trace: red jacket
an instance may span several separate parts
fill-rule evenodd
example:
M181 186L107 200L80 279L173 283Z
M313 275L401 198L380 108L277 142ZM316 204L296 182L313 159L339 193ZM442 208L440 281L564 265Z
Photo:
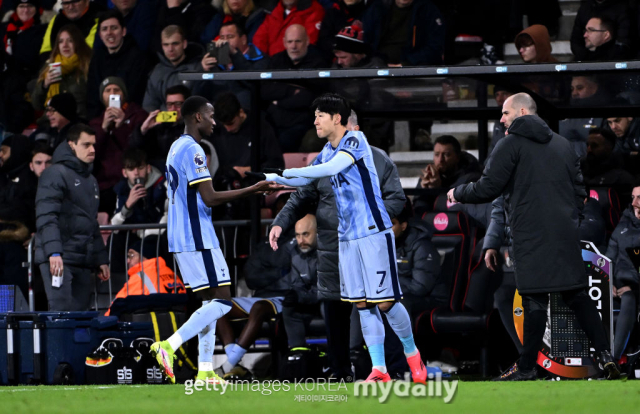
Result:
M285 17L285 9L280 1L272 12L267 16L256 32L253 38L253 43L258 49L271 56L285 50L283 40L286 29L293 24L299 24L305 27L311 44L316 44L319 34L320 26L325 13L324 8L315 0L308 1L300 0L297 7L294 7L289 14Z

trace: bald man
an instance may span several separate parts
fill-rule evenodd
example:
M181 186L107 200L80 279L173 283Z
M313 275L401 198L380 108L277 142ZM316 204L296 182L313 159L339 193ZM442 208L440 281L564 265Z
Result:
M516 265L516 287L521 295L525 314L523 346L520 361L496 380L505 381L536 380L536 358L541 345L546 325L549 293L559 293L567 305L574 311L580 325L587 335L596 351L596 361L604 370L606 379L618 379L620 372L609 351L610 345L596 307L586 291L588 283L580 247L577 218L584 207L585 192L578 158L567 140L553 132L538 115L535 102L528 94L520 93L508 98L503 105L501 122L505 123L508 135L498 143L479 181L459 186L448 193L449 201L477 204L490 202L503 194L505 212L511 224L514 258Z

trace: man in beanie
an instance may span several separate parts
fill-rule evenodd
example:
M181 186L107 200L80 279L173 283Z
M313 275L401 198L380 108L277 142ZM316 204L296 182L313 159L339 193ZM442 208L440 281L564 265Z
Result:
M144 122L148 113L135 103L128 101L128 91L124 81L120 77L111 76L101 81L99 89L99 97L105 108L101 115L91 120L89 124L96 132L96 157L94 174L98 181L101 194L101 200L100 211L113 212L116 204L116 196L112 188L122 179L122 159L125 151L129 146L130 136L134 130ZM119 98L112 101L110 97Z
M101 42L95 45L89 69L87 85L87 102L89 119L96 117L105 106L98 91L103 80L110 76L116 76L122 79L128 91L128 100L141 106L144 95L147 77L150 67L146 54L141 52L133 37L128 35L122 14L116 10L110 10L100 14L98 22L98 32Z
M335 68L370 68L387 67L383 60L377 57L371 57L371 46L364 42L364 33L360 25L355 23L350 26L344 27L334 38L333 52L335 56L335 60L333 66Z
M46 107L45 112L49 122L49 126L43 126L37 129L32 136L35 141L42 141L47 143L53 151L61 143L66 141L68 130L78 122L77 115L77 105L73 95L65 92L52 97Z
M131 245L127 253L128 280L122 288L117 294L114 300L134 295L145 295L157 293L170 293L185 294L186 290L179 276L175 275L173 271L167 266L165 260L157 254L157 237L146 237L143 244L142 240L138 240ZM105 315L110 316L110 308Z

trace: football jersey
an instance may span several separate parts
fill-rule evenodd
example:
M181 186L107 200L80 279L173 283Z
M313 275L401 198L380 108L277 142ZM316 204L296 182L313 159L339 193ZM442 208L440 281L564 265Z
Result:
M313 163L315 165L328 162L339 152L343 152L352 158L354 163L339 173L330 177L330 181L335 195L339 224L338 231L340 240L354 240L383 231L393 226L383 203L379 182L373 159L371 149L364 134L359 131L348 131L334 150L329 141Z
M168 212L167 233L170 252L183 252L217 248L219 244L212 222L212 209L205 205L198 191L197 184L203 181L212 180L206 164L206 157L203 149L192 136L184 134L171 145L166 163L167 193L169 205Z

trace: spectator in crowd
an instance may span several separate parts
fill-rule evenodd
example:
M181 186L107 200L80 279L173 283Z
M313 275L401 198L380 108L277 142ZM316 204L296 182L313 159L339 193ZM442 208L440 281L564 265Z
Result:
M333 190L329 178L325 177L317 180L307 186L297 188L273 222L269 237L270 241L280 244L282 239L298 220L314 209L318 225L318 298L322 303L327 331L328 347L332 377L338 379L353 376L350 367L350 317L353 307L351 303L341 301L340 277L338 266L338 219ZM373 159L379 180L383 200L390 217L396 217L404 206L405 198L396 167L384 151L372 146ZM385 322L386 337L386 345L389 369L403 370L406 364L400 345L390 346L397 343L397 338ZM358 123L347 123L347 130L358 130ZM395 350L397 355L388 350Z
M613 264L613 297L620 299L620 309L615 328L613 356L616 361L622 357L626 348L631 334L636 324L638 294L640 287L640 279L638 265L632 261L631 256L634 250L640 250L640 186L634 186L631 198L632 202L630 206L624 210L622 218L611 236L606 254L611 260Z
M312 113L308 110L315 96L314 92L308 87L299 84L287 83L271 83L264 85L262 91L262 98L269 102L267 112L275 127L282 152L295 152L298 148L302 139L312 122ZM309 38L304 27L298 24L294 24L288 27L282 42L287 49L272 56L270 63L270 69L315 69L327 66L318 50L314 47L309 45Z
M604 118L575 118L560 121L559 126L559 134L569 140L576 153L581 157L586 156L586 144L589 133L591 129L602 126L604 122ZM602 90L596 77L592 76L573 76L571 83L571 104L575 106L581 106L595 103L606 99L606 95Z
M251 143L253 131L258 128L256 117L260 116L259 130L260 136L260 170L266 167L275 168L284 168L284 161L274 132L264 116L259 114L255 115L243 108L235 95L231 93L226 93L218 97L214 105L216 118L219 122L220 127L216 128L212 137L212 142L219 157L221 170L233 169L244 179L246 171L251 171Z
M147 53L151 46L151 42L158 11L157 0L111 0L115 9L121 13L124 19L124 24L129 35L135 40L136 44L141 51Z
M498 119L494 121L494 126L491 140L489 146L487 157L488 158L491 154L496 145L499 140L505 137L506 128L502 122ZM504 86L496 85L494 87L494 98L496 102L497 106L500 111L502 110L502 106L507 98L512 95L512 92L503 87Z
M233 307L226 317L232 319L249 318L237 341L227 322L218 327L218 333L225 347L227 359L218 370L223 379L243 380L252 375L239 362L257 337L263 322L277 315L282 314L290 348L306 347L305 331L313 317L318 313L317 302L317 230L315 216L309 214L295 224L295 238L287 244L287 263L290 267L290 272L270 283L264 280L257 282L262 286L267 286L275 296L265 298L256 294L252 297L238 297L232 299ZM256 268L257 273L246 273L247 283L252 284L254 279L265 279L265 274ZM275 256L279 253L264 251L266 255Z
M71 93L76 101L77 115L84 120L87 115L86 97L87 91L87 80L92 51L90 47L86 44L78 28L73 25L67 25L60 29L53 48L47 61L43 67L32 91L31 96L32 104L36 110L43 110L52 97L63 92Z
M412 213L411 204L408 202L402 212L392 220L398 266L398 275L403 294L402 301L413 321L421 313L429 309L447 305L449 297L449 289L440 273L440 256L437 250L431 242L431 235L424 221L411 219Z
M124 152L130 145L130 136L146 119L148 114L134 102L130 102L127 88L124 81L118 77L112 76L104 79L99 86L99 95L103 105L106 109L97 117L92 120L89 125L96 131L96 142L95 147L96 155L94 173L99 185L101 202L99 211L111 212L115 208L116 198L112 188L120 181L122 174L122 159ZM111 97L118 97L116 101L111 102Z
M129 224L163 223L167 222L166 195L166 179L161 171L147 162L146 154L142 150L135 148L130 148L124 152L122 163L123 167L121 173L124 178L115 186L113 190L117 196L117 202L114 215L111 220L112 225ZM149 235L153 232L139 230L137 233L140 238L145 234Z
M201 64L204 71L223 70L263 70L267 68L269 64L268 58L257 48L249 42L248 38L241 25L234 21L230 21L222 24L219 30L219 40L214 42L218 48L227 43L229 47L231 62L225 66L219 65L216 57L210 55L208 51L203 58Z
M546 27L540 24L536 24L529 27L518 34L515 39L515 45L524 63L554 63L558 60L551 55L552 48L548 31Z
M34 149L31 154L31 160L29 164L29 168L38 179L39 179L45 169L51 166L52 154L53 152L49 146L43 143L39 143L34 146ZM35 201L34 203L34 210L35 208ZM34 221L34 227L35 225L35 219Z
M332 4L331 8L326 9L324 17L320 28L319 37L317 45L324 55L326 59L331 59L334 51L335 36L339 34L345 27L356 25L361 22L365 11L371 3L370 1L360 0L340 0Z
M166 89L165 93L164 106L167 110L176 112L176 118L175 122L158 122L157 116L160 112L159 105L152 109L145 121L140 126L135 128L131 137L130 146L141 148L147 155L149 163L162 171L164 170L168 153L170 148L174 141L180 137L184 132L185 125L181 113L181 109L182 105L187 98L191 96L190 89L181 84L177 84Z
M29 163L32 147L28 138L21 135L14 135L4 139L0 145L0 283L19 286L24 295L28 298L27 269L22 267L22 262L27 260L27 252L23 245L30 237L35 228L35 218L34 214L37 180L29 169Z
M433 160L433 164L428 164L422 172L422 175L416 188L428 190L415 198L414 205L414 210L419 217L425 212L432 209L436 198L439 194L447 191L459 185L476 181L480 178L481 174L479 163L471 154L462 151L459 141L454 137L449 135L445 135L437 138L434 143Z
M280 0L274 10L267 16L256 32L253 38L253 42L257 48L271 56L283 51L286 49L286 44L281 41L286 35L287 29L292 25L301 25L305 30L307 38L307 43L316 44L318 40L319 29L325 13L323 7L315 0Z
M98 14L105 10L101 2L86 0L66 0L61 3L62 7L59 13L52 18L47 27L40 50L41 58L46 58L55 47L58 36L61 29L68 25L74 25L80 34L79 38L83 38L89 48L93 47L94 42L97 29L97 24Z
M253 0L223 0L222 5L222 9L223 13L217 13L207 25L201 36L201 43L205 45L211 41L216 40L223 25L227 23L234 22L242 29L242 32L246 34L248 43L252 43L254 35L268 14L266 10L260 7L256 7Z
M624 59L629 57L629 45L621 43L616 41L616 30L614 21L606 17L592 17L587 23L584 29L584 40L587 51L582 59L584 61L601 61L619 59Z
M375 3L368 9L363 18L365 39L372 47L375 53L381 56L389 66L401 66L434 65L443 64L443 59L445 39L445 29L443 19L437 7L429 0L394 0L387 2L380 1Z
M383 60L375 56L371 56L371 49L369 45L364 42L364 33L359 25L355 24L354 25L345 27L334 37L333 50L334 59L333 68L370 68L387 67Z
M40 21L41 12L39 0L22 0L17 3L14 13L9 17L9 21L0 25L0 38L3 42L0 51L0 124L4 124L7 130L14 133L21 133L30 123L34 115L33 107L25 100L28 81L37 76L40 67L39 56L40 45L46 28Z
M85 311L89 309L90 296L94 288L93 272L97 270L99 279L104 281L109 279L108 255L100 233L97 217L99 201L99 193L97 181L90 173L95 156L95 131L83 124L77 124L69 132L67 142L60 145L54 153L53 165L43 173L38 184L38 190L36 198L36 228L37 226L35 261L41 272L49 304L49 311Z
M581 3L580 7L576 16L571 36L571 49L576 61L583 61L587 58L589 51L585 41L584 34L588 23L592 17L597 16L610 19L613 22L616 29L616 41L623 47L628 48L634 46L632 40L635 29L634 14L628 2L619 0L588 0Z
M60 93L51 98L48 103L45 112L49 125L38 128L33 134L34 140L45 142L54 151L59 144L67 140L67 134L70 128L78 122L75 97L69 93Z
M114 301L120 298L137 295L146 295L158 293L165 293L186 294L186 289L179 276L175 275L173 271L167 265L164 259L156 254L156 237L148 237L143 240L138 240L132 243L127 253L127 272L129 276L125 285L117 294ZM108 309L104 316L110 316L110 309Z
M637 153L640 151L640 123L636 118L628 117L613 117L606 119L607 125L613 131L617 138L614 152L622 154Z
M587 143L587 155L581 162L581 168L584 178L585 184L591 187L610 187L614 188L622 200L628 200L633 184L634 179L630 173L623 169L624 164L621 155L614 153L617 139L614 133L610 130L603 128L595 128L590 130Z
M101 13L98 27L101 44L94 47L88 75L87 96L88 113L91 119L99 115L105 105L99 92L101 82L111 76L116 76L124 81L128 94L128 100L141 106L144 96L147 76L149 68L149 63L145 55L138 47L134 38L129 34L121 14L116 9Z
M158 54L160 62L155 66L149 76L143 103L143 107L146 111L151 112L160 108L165 109L163 97L164 93L169 87L180 84L178 74L183 71L192 70L201 70L202 47L197 44L188 44L184 29L180 26L176 25L171 25L164 28L161 35L163 54Z
M210 1L204 0L158 0L160 5L157 14L156 28L154 34L154 41L157 42L165 28L172 26L178 26L182 29L183 35L183 39L189 42L200 42L201 35L216 12Z

